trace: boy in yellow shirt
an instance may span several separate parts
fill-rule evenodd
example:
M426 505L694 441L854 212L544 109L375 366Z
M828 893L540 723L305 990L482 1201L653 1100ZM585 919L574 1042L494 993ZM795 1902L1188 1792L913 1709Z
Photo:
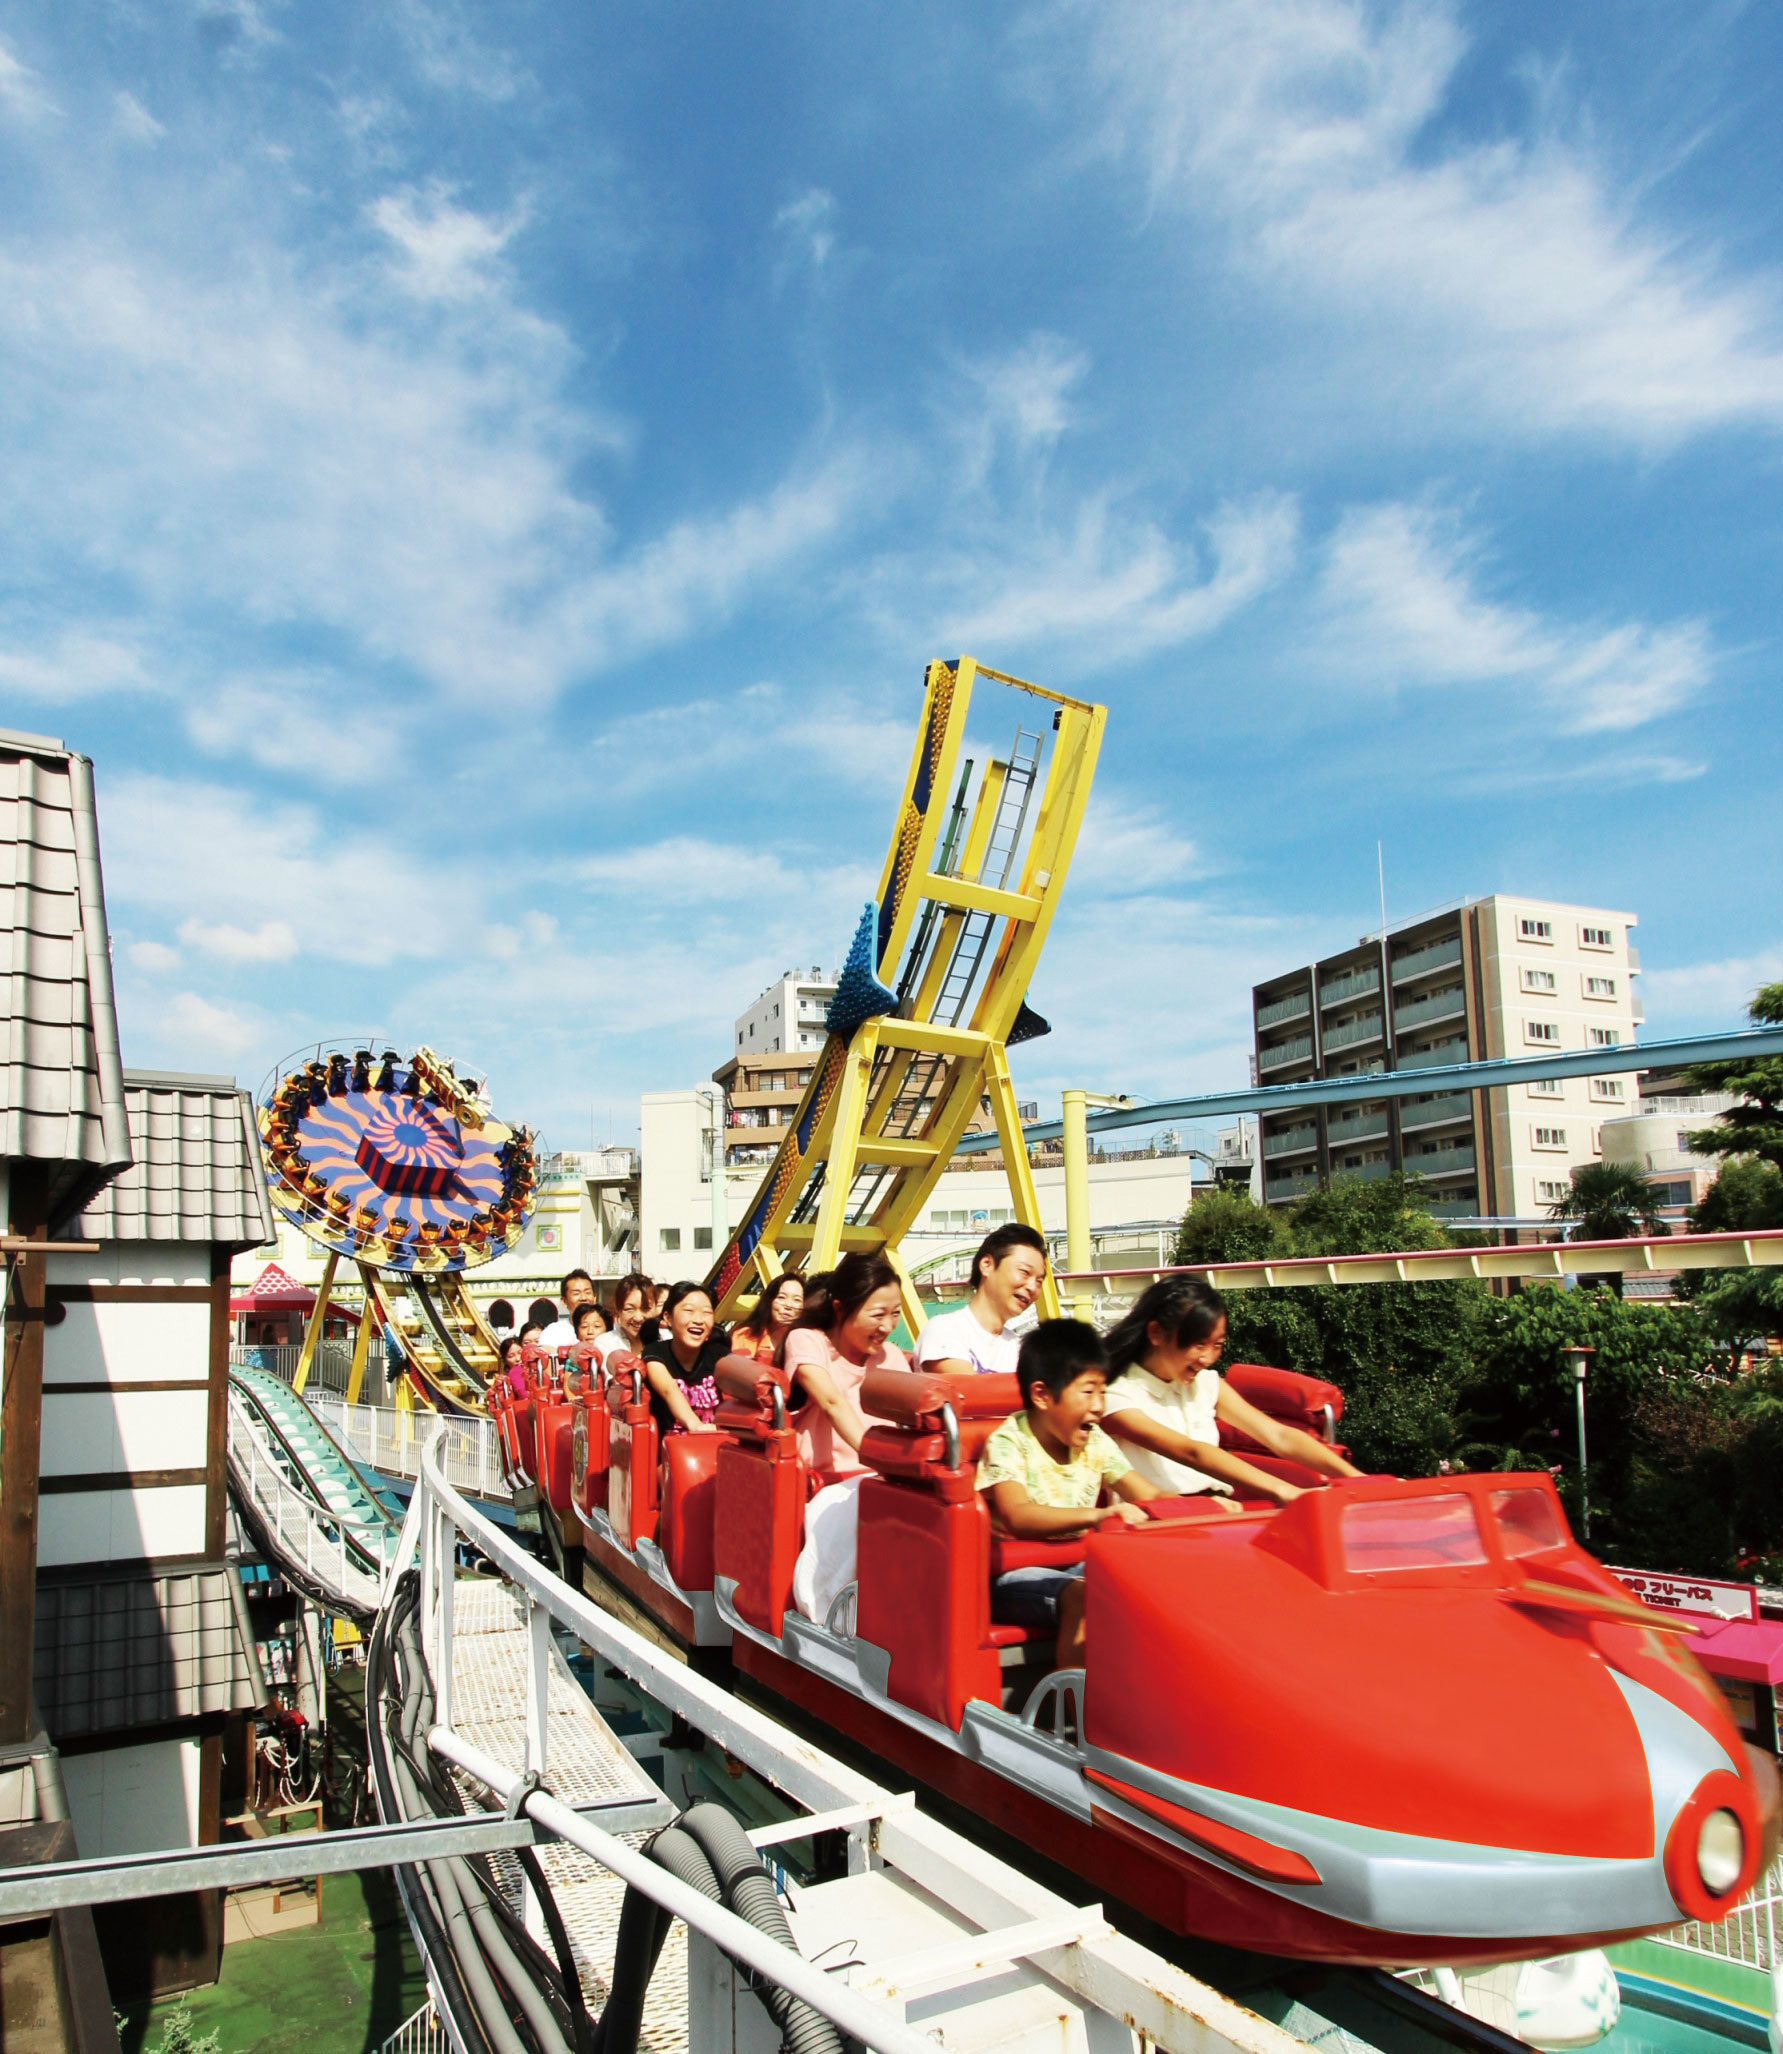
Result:
M977 1488L986 1495L995 1530L1016 1539L1048 1541L1072 1540L1111 1520L1144 1524L1143 1503L1165 1494L1138 1474L1099 1424L1108 1385L1103 1343L1093 1327L1080 1320L1062 1319L1042 1323L1023 1340L1017 1365L1025 1410L1002 1423L988 1439L978 1465ZM995 1622L1056 1631L1056 1666L1080 1666L1084 1656L1082 1563L1067 1568L1031 1567L1008 1571L993 1582L991 1614ZM1114 1503L1098 1505L1105 1488L1114 1494Z

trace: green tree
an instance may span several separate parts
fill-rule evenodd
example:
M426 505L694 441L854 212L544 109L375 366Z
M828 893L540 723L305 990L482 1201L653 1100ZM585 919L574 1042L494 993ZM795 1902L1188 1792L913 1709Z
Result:
M1692 1090L1736 1094L1740 1102L1723 1113L1714 1127L1692 1131L1688 1138L1693 1151L1725 1157L1751 1156L1783 1170L1783 1057L1757 1057L1693 1066L1686 1074ZM1783 982L1761 987L1747 1009L1753 1025L1783 1025Z
M1666 1566L1650 1559L1652 1548L1662 1545L1680 1562L1689 1550L1689 1537L1671 1530L1654 1533L1647 1518L1631 1509L1645 1446L1639 1421L1643 1407L1662 1397L1687 1407L1710 1385L1713 1360L1709 1334L1690 1308L1627 1303L1609 1294L1542 1287L1487 1302L1475 1329L1475 1359L1456 1396L1464 1425L1459 1454L1469 1469L1551 1469L1576 1522L1579 1514L1574 1378L1566 1350L1590 1348L1587 1403L1594 1550L1612 1556L1621 1548L1644 1566Z
M1420 1283L1230 1290L1228 1359L1292 1368L1331 1381L1346 1394L1342 1432L1360 1466L1394 1474L1433 1474L1456 1446L1453 1397L1466 1372L1469 1328L1486 1292L1475 1283ZM1430 1212L1416 1180L1398 1174L1378 1180L1341 1179L1308 1197L1284 1217L1257 1205L1245 1194L1209 1194L1186 1214L1178 1244L1178 1261L1210 1264L1302 1255L1362 1254L1446 1245L1446 1232Z
M1181 1223L1174 1256L1177 1264L1194 1265L1261 1260L1283 1252L1284 1235L1279 1217L1267 1207L1257 1204L1246 1190L1218 1187L1203 1192L1192 1202Z
M1558 1220L1574 1217L1573 1240L1609 1240L1633 1238L1638 1234L1661 1237L1670 1231L1661 1214L1658 1194L1634 1168L1625 1165L1600 1162L1574 1167L1569 1196L1549 1207L1549 1217Z

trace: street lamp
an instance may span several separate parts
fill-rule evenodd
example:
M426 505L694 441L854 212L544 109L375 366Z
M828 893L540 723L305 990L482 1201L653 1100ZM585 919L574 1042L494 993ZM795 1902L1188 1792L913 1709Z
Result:
M1575 1385L1579 1468L1582 1516L1582 1538L1588 1542L1590 1537L1590 1513L1587 1474L1586 1409L1586 1381L1589 1358L1596 1352L1591 1347L1573 1346L1564 1350L1564 1357L1572 1371Z

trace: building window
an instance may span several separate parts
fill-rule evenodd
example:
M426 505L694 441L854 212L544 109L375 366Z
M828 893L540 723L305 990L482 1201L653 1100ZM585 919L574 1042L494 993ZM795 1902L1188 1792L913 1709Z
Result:
M1527 1086L1528 1094L1534 1098L1546 1098L1563 1099L1565 1095L1565 1084L1559 1078L1533 1081Z
M1537 1179L1535 1186L1536 1195L1539 1202L1553 1203L1567 1200L1571 1195L1571 1186L1569 1182L1550 1179Z
M659 1251L665 1253L679 1253L681 1246L681 1233L679 1228L661 1228L659 1232Z
M1603 976L1586 976L1583 981L1585 996L1589 998L1606 999L1614 999L1617 994L1617 984L1615 978Z
M1547 943L1552 941L1552 923L1546 920L1525 916L1518 919L1518 933L1521 940Z
M1553 993L1557 990L1556 974L1550 970L1525 967L1521 973L1522 988L1530 992Z
M710 1226L696 1227L693 1231L693 1246L695 1251L711 1251L713 1244L713 1231Z
M1588 1042L1591 1047L1615 1047L1619 1045L1619 1033L1617 1029L1592 1026L1588 1031Z
M1596 926L1584 925L1580 929L1580 943L1582 947L1597 949L1610 949L1613 945L1612 932L1608 928Z
M1560 1040L1560 1030L1557 1022L1526 1020L1524 1026L1526 1040L1535 1043L1558 1044Z
M1689 1207L1693 1202L1694 1194L1690 1181L1677 1181L1654 1186L1655 1197L1662 1206L1673 1208Z
M1624 1080L1617 1078L1596 1078L1591 1081L1591 1094L1594 1098L1606 1100L1621 1100L1625 1098L1626 1088Z
M1567 1145L1567 1133L1566 1128L1537 1125L1533 1131L1534 1147L1546 1149L1565 1149Z

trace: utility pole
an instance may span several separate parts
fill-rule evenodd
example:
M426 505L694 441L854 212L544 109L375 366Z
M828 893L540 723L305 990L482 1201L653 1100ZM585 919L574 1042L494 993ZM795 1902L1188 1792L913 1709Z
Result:
M1062 1095L1062 1135L1067 1237L1067 1269L1081 1277L1092 1261L1089 1213L1087 1107L1130 1107L1134 1101L1124 1094L1099 1094L1067 1089ZM1093 1293L1086 1281L1074 1287L1072 1309L1074 1316L1088 1320L1093 1306Z

